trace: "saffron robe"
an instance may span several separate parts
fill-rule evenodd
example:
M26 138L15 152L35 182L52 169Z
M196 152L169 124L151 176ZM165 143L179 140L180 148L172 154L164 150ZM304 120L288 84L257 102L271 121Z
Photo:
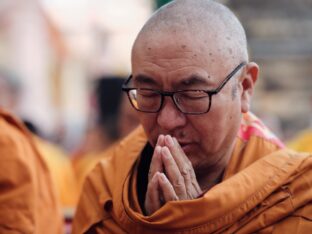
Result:
M50 173L44 161L36 149L31 133L17 120L9 114L0 109L0 203L0 233L11 234L15 233L32 234L54 234L63 233L63 226L60 208L55 192Z
M142 128L138 128L124 140L103 160L98 164L86 179L73 225L73 234L88 233L140 233L148 234L165 233L169 234L206 233L311 233L312 227L312 156L308 154L300 154L287 149L283 149L283 146L256 117L249 113L244 115L239 133L236 140L236 144L229 163L225 171L222 182L216 185L197 199L168 202L150 216L146 216L142 213L139 203L137 186L138 178L138 166L142 150L146 144L147 140ZM146 155L142 154L142 158Z

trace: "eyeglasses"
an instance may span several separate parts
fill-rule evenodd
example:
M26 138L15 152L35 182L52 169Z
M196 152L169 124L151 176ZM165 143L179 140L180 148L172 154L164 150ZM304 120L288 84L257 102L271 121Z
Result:
M203 114L209 112L211 105L212 96L220 92L225 85L247 62L242 62L226 77L219 87L214 90L182 90L170 92L168 91L163 91L145 88L132 88L127 86L130 82L132 78L132 75L127 79L123 85L122 90L126 91L131 104L137 111L149 113L156 113L160 111L162 107L164 100L165 96L171 97L174 103L178 110L185 114L196 115Z

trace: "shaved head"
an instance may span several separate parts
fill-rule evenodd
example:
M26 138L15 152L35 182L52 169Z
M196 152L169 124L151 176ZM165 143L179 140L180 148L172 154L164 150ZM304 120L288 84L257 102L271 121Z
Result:
M183 38L191 39L195 43L200 43L204 47L209 48L207 56L220 56L228 60L230 63L235 64L242 61L248 61L247 45L245 32L241 24L237 18L228 8L221 4L210 0L176 0L164 6L157 11L153 15L144 26L140 32L133 46L132 56L133 56L137 47L147 47L144 49L153 49L150 42L164 35L170 35L171 37L175 35L180 39L175 42L180 43L183 47ZM214 48L214 50L210 50L210 48Z
M231 155L240 125L242 114L248 111L255 81L257 80L258 66L254 63L248 61L247 45L245 31L237 18L228 8L217 2L210 0L177 0L165 5L153 14L138 34L133 47L131 60L132 68L132 76L128 81L131 88L138 93L133 99L134 107L145 109L138 111L139 119L152 146L156 146L160 135L172 135L183 145L185 153L190 160L198 177L202 181L204 188L209 180L206 176L208 171L215 170L219 173L223 170ZM180 106L189 108L208 107L208 111L203 113L185 113ZM156 107L160 108L155 112L146 113L149 108L155 110ZM191 142L195 145L187 144Z

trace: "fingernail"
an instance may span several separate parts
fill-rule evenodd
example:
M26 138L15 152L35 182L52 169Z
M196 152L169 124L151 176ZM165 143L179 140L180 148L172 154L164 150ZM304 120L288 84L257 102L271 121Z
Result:
M169 134L168 136L167 134L166 139L168 146L172 147L173 145L174 147L174 142L171 136Z
M161 148L163 147L157 146L156 146L155 150L156 154L160 154L161 152Z
M164 173L158 173L160 174L160 178L164 183L166 181L166 177Z

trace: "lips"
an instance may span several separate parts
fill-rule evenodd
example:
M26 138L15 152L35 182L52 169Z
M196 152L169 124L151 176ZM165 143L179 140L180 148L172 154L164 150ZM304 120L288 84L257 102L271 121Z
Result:
M180 145L182 149L185 153L187 153L194 150L195 144L191 142L185 143L179 142Z
M179 141L178 138L177 140L181 147L191 144L194 144L191 142Z

